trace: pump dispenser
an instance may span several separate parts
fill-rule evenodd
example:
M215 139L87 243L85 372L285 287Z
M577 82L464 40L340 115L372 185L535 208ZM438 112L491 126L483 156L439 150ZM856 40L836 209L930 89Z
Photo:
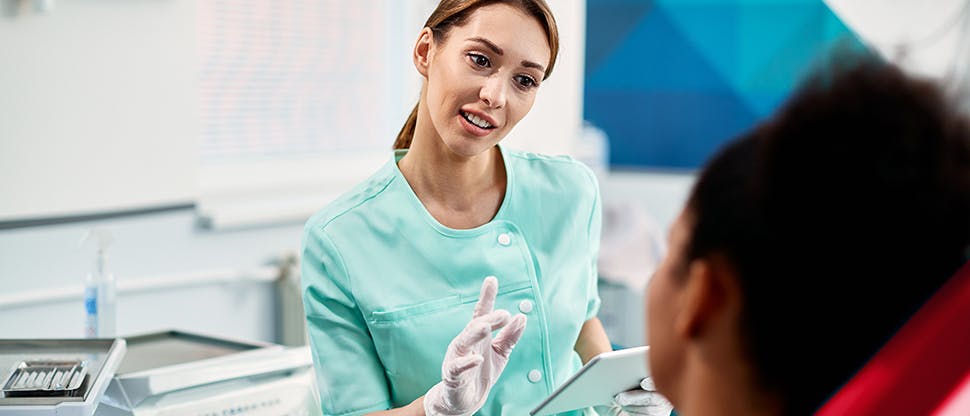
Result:
M85 337L92 338L113 338L115 334L116 318L115 314L116 294L114 277L108 267L108 249L113 241L113 237L107 230L99 229L92 229L87 232L82 240L82 244L88 246L93 245L97 247L94 266L91 272L87 274L85 281L84 301L85 319Z

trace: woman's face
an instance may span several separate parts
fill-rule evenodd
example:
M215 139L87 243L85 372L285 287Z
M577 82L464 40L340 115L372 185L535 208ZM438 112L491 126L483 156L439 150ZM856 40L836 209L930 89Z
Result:
M453 153L468 157L482 153L497 144L531 109L551 54L545 31L536 19L511 6L503 4L493 4L480 8L472 13L464 25L451 28L443 42L437 43L432 40L429 32L423 32L422 38L428 38L430 45L426 67L415 63L428 80L425 99L433 131Z

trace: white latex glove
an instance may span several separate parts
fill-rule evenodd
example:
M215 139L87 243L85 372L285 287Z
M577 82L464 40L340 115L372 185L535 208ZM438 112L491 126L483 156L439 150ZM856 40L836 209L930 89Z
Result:
M519 314L512 318L506 310L493 311L498 285L497 280L493 277L487 277L482 285L480 299L476 305L472 319L458 336L454 338L448 347L442 366L442 381L431 388L424 397L424 407L426 416L462 416L471 415L482 407L494 382L499 378L507 363L511 351L522 335L526 322L526 315ZM503 329L493 339L491 333L499 328Z
M662 395L658 393L651 378L647 377L642 380L640 384L640 389L620 393L615 396L610 410L619 413L610 413L611 416L629 415L632 416L644 415L651 416L669 416L673 407Z

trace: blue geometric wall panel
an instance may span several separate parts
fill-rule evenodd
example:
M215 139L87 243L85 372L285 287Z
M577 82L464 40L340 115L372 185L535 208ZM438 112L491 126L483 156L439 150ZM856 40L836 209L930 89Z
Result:
M720 145L752 127L773 112L827 52L836 47L865 51L865 46L821 0L588 0L584 117L607 133L610 140L610 159L612 167L637 167L693 169L702 165Z

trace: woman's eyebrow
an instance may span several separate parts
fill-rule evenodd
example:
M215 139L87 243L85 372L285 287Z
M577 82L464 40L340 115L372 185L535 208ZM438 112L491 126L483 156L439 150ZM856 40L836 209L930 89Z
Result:
M504 55L504 51L494 43L482 37L473 37L467 39L467 40L483 44L490 49L497 55Z
M504 50L494 43L485 38L481 37L474 37L466 39L469 41L480 43L487 47L489 49L496 54L500 56L504 55ZM520 63L523 67L530 68L534 68L544 72L545 70L544 66L540 64L528 60L524 60Z
M521 63L522 66L528 68L533 68L537 69L541 72L545 72L545 67L540 64L533 62L525 60L524 59Z

